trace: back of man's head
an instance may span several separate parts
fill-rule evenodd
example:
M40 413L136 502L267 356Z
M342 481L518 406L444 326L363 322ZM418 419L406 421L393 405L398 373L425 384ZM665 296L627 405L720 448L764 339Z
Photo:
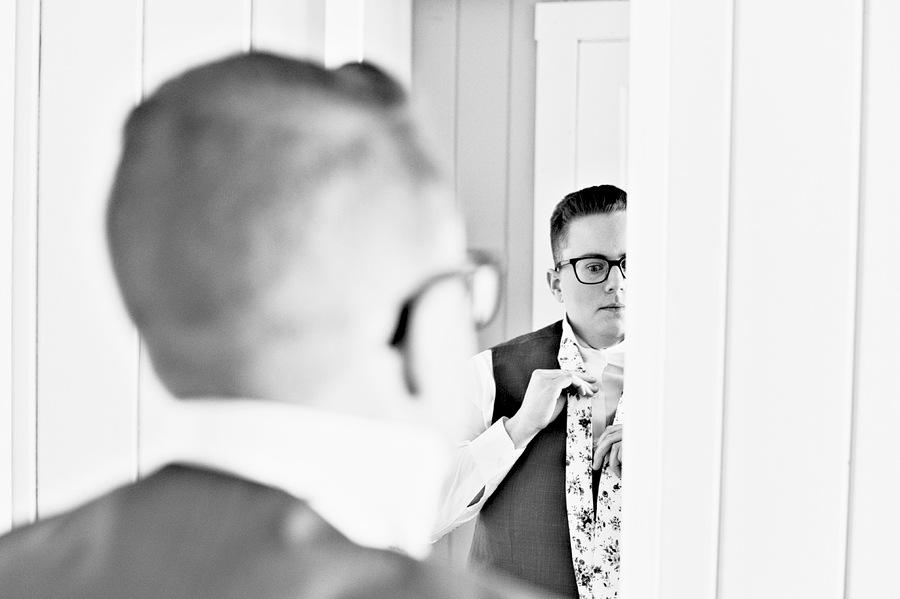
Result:
M316 369L324 379L357 361L368 362L387 351L401 301L423 278L461 258L464 245L461 226L445 184L444 175L423 140L402 88L379 70L364 63L330 71L311 63L253 52L200 67L169 81L132 112L126 124L123 154L109 201L108 236L113 264L127 308L145 340L162 380L176 396L268 396L289 394L310 383Z

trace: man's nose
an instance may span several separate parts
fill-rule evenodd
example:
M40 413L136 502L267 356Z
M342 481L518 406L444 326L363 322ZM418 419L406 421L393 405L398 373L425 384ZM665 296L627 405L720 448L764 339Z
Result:
M619 291L624 291L625 287L625 277L620 265L616 265L611 267L609 275L605 283L605 291L608 293L613 293Z

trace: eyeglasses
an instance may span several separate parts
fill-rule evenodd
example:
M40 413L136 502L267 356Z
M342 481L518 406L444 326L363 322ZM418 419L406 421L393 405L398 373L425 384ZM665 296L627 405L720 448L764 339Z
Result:
M623 277L626 278L626 257L624 256L618 260L613 260L601 255L587 255L558 262L555 266L557 273L564 265L571 264L575 273L576 278L580 283L588 285L600 284L607 280L611 271L613 266L618 266Z
M437 274L425 280L408 298L402 306L397 328L390 343L399 348L405 340L411 315L417 302L436 285L449 279L459 278L464 282L466 289L466 296L470 304L470 310L475 328L481 329L491 322L498 311L501 294L501 278L499 266L491 257L482 252L471 250L468 254L467 264L462 269Z

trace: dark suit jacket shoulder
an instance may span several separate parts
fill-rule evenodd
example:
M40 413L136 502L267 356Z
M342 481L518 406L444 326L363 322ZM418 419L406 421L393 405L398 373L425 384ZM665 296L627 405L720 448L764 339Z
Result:
M397 553L358 547L321 518L307 504L280 491L227 475L181 466L170 466L142 481L117 490L75 510L17 530L0 539L0 596L4 599L25 598L214 598L384 598L528 597L528 592L477 580L434 563L415 561Z

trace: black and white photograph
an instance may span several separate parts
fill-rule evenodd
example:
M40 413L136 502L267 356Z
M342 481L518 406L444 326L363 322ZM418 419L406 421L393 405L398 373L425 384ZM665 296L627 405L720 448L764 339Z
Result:
M4 0L0 4L0 599L897 599L900 526L900 397L894 377L900 342L900 1L878 0Z

